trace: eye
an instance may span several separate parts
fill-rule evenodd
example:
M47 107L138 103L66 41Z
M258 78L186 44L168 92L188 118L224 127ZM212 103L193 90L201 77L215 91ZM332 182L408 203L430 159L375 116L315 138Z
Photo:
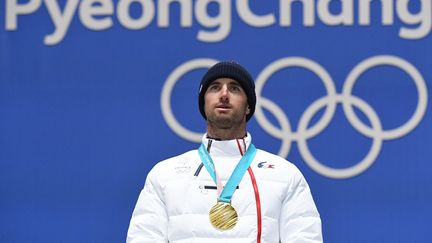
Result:
M236 85L231 85L229 88L230 91L236 93L242 92L240 91L242 90L240 86Z
M217 84L211 84L208 89L210 91L215 91L219 90L219 85Z

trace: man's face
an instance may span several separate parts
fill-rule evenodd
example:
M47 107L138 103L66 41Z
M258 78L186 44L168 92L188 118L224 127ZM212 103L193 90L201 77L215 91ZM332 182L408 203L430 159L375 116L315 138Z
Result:
M212 82L209 86L204 96L204 108L208 123L220 129L228 129L233 127L242 123L246 123L246 115L250 113L247 102L247 97L243 89L237 81L229 78L219 78Z

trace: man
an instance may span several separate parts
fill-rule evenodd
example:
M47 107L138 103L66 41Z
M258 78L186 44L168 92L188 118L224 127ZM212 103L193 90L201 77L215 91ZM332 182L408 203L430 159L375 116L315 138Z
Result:
M256 99L254 82L249 73L240 65L234 62L220 62L209 69L202 79L199 92L199 110L207 122L207 131L198 150L193 150L159 163L150 171L133 213L127 236L127 243L162 242L191 243L225 242L240 243L246 242L271 243L283 242L296 243L322 242L321 221L307 183L301 173L294 165L282 158L254 147L251 136L246 129L246 123L252 116L255 109Z

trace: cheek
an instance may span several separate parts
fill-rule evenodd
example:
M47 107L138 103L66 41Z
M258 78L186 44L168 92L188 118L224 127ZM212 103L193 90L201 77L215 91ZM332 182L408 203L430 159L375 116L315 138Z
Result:
M207 101L205 101L204 106L204 111L205 111L209 110L209 108L211 104Z
M239 97L233 97L232 102L236 104L238 104L236 105L240 107L244 107L246 108L248 106L247 101L247 99L241 96L237 96Z
M206 109L210 107L215 103L215 99L214 95L206 94L204 98L204 110L208 110Z
M206 105L207 104L212 103L215 98L214 95L208 93L208 95L207 93L204 97L204 101Z

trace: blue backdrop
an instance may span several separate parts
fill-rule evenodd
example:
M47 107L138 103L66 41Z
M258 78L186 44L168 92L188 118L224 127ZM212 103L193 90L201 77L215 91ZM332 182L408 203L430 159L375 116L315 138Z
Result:
M206 129L197 107L198 83L206 68L217 60L237 60L249 69L256 81L258 96L257 115L247 124L256 146L287 158L301 169L309 183L322 218L325 242L337 243L356 242L430 242L430 219L432 215L432 121L430 97L432 82L431 0L368 1L364 0L271 1L225 0L81 0L4 0L0 4L0 242L124 242L131 214L148 171L159 161L197 147L200 135Z

